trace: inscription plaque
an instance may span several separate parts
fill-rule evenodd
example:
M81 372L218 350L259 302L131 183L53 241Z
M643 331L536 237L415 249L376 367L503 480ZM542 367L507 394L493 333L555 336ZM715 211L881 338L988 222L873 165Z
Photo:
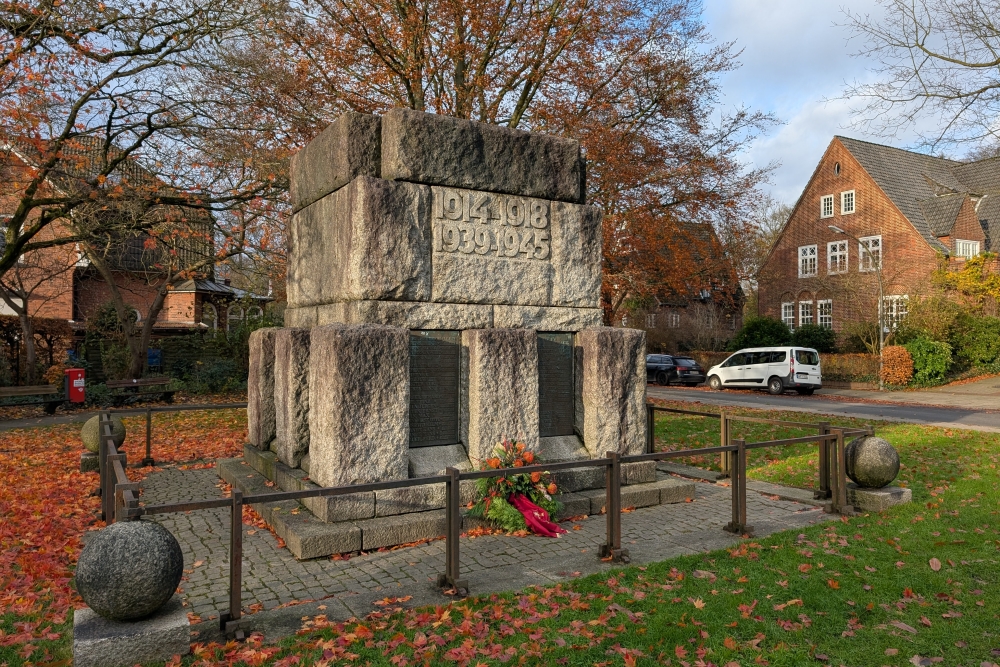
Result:
M433 246L435 252L454 253L515 260L550 262L551 252L550 206L548 201L531 198L432 186Z
M456 444L459 440L460 331L429 331L411 331L410 342L410 447Z
M573 333L538 333L539 437L574 435L574 370Z

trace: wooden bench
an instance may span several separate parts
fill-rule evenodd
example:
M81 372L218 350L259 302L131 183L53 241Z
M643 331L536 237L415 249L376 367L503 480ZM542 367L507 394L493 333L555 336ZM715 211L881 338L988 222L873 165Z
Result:
M57 407L63 403L65 399L62 394L62 389L53 385L39 385L37 386L0 387L0 399L19 397L39 397L39 400L13 403L0 403L0 407L9 407L25 405L45 405L44 409L47 414L54 414ZM51 398L41 398L49 395Z
M167 390L166 388L173 380L169 377L160 377L156 378L143 378L139 379L106 381L105 385L110 389L120 390L114 394L114 401L117 406L125 403L131 398L137 399L143 396L158 395L167 403L172 403L173 397L176 390ZM160 386L162 389L153 389Z

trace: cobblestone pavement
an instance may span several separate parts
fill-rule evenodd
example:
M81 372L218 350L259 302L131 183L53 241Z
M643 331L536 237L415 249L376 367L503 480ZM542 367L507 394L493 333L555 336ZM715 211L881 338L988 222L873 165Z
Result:
M296 601L324 600L322 610L331 618L360 617L377 609L372 603L386 597L412 596L411 604L430 604L444 599L434 585L438 574L444 571L444 540L438 540L416 546L353 557L349 560L296 561L270 532L244 525L243 607L250 611L274 609ZM532 584L549 584L613 567L599 560L597 552L605 537L605 516L597 516L571 524L570 532L559 538L488 536L461 539L461 570L473 594L520 589ZM623 546L630 550L633 565L722 548L739 540L721 529L730 517L730 488L699 482L694 502L655 506L626 513L622 516ZM229 509L217 509L156 516L178 538L185 556L185 575L181 585L189 610L207 621L228 608L228 583ZM142 484L144 504L198 500L221 496L223 487L214 469L185 470L168 467L149 475ZM819 509L750 492L748 496L748 520L758 536L830 519Z

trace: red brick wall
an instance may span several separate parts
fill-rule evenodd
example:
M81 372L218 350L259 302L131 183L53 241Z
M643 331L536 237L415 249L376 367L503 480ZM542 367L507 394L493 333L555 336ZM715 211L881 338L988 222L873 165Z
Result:
M817 324L816 301L822 299L833 300L833 329L842 332L848 323L860 320L875 321L877 317L877 278L875 272L859 272L859 247L856 241L828 229L828 225L834 225L857 237L882 235L883 275L886 295L919 293L928 291L928 276L936 268L937 254L892 203L838 139L834 139L823 156L773 249L759 277L760 314L780 318L782 302L795 302L796 326L798 322L799 301L813 301L813 322ZM828 274L827 242L848 240L849 269L845 274ZM817 244L817 274L813 277L799 278L798 247ZM841 192L855 190L855 214L841 213ZM834 195L834 216L820 218L820 202L823 195ZM840 174L834 168L839 162Z

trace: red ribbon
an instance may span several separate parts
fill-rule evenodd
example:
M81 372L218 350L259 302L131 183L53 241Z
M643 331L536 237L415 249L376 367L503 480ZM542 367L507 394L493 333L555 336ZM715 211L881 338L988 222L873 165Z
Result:
M528 529L539 535L549 537L557 537L562 533L569 532L551 521L547 511L532 502L522 494L512 494L507 500L524 516Z

